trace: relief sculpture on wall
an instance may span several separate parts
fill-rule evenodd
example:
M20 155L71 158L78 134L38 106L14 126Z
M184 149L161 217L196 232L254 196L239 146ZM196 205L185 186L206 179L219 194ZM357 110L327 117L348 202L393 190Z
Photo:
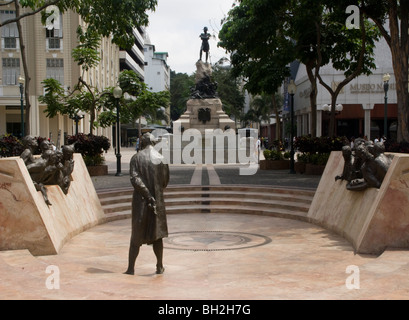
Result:
M342 174L336 176L334 180L343 180L347 181L347 189L351 191L361 191L370 188L380 188L380 187L392 161L391 157L384 154L385 150L384 142L377 142L367 141L363 139L356 139L352 148L349 146L344 146L342 150L343 157L345 162Z
M23 160L32 179L35 186L36 190L41 192L47 205L51 205L47 195L46 185L58 185L66 195L68 192L71 181L71 173L73 172L74 166L73 154L75 150L73 145L64 146L59 150L54 150L49 141L45 140L40 144L41 153L41 157L34 157L34 152L38 145L37 143L37 139L32 136L27 136L23 138L24 150L20 156Z

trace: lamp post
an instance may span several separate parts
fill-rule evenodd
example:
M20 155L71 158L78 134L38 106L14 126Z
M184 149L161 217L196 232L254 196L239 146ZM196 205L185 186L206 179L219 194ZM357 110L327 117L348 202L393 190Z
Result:
M384 88L385 94L384 117L384 136L386 139L387 135L387 102L388 98L387 94L389 89L389 81L391 77L390 76L387 72L383 76Z
M291 142L290 140L291 147L290 156L291 154L290 163L290 174L295 174L295 162L294 157L295 153L294 148L294 96L296 92L297 88L294 82L294 80L291 80L288 86L288 91L291 97L291 109L290 113L291 119Z
M20 98L21 116L21 134L22 134L21 138L23 138L25 136L24 117L24 101L23 97L24 91L24 86L25 80L24 76L20 75L18 79L19 86L20 90Z
M116 155L117 159L117 171L115 175L118 176L122 176L121 169L121 164L120 143L120 109L119 100L122 96L122 89L118 86L116 87L115 87L113 91L113 95L116 100L117 117L116 126L117 131L116 136L117 140L116 145L117 151Z
M78 113L74 115L71 119L75 121L75 134L78 135L78 127L79 121L83 119L85 115Z

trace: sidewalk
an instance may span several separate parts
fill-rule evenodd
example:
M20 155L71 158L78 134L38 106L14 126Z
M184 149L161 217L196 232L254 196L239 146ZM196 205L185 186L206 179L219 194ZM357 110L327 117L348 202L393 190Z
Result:
M317 188L320 180L320 176L313 176L297 174L290 174L288 170L258 170L254 175L240 175L240 168L244 168L249 165L232 164L178 165L170 164L170 185L179 185L184 184L203 185L224 184L229 185L233 184L246 185L250 184L255 185L278 186L285 187L315 189ZM121 148L121 170L122 176L115 176L117 169L117 157L112 149L104 155L106 164L108 165L108 176L92 177L96 190L131 187L129 179L129 164L132 157L135 153L134 148ZM263 159L261 151L261 159Z

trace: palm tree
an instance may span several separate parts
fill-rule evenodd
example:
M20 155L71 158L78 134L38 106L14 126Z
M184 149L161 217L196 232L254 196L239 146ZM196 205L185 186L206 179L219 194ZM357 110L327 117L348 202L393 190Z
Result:
M282 103L282 97L279 93L275 93L272 97L266 94L257 95L252 101L250 105L250 110L246 114L243 119L246 123L246 126L250 122L256 122L260 129L262 121L269 121L273 113L276 119L276 138L279 139L281 138L280 123L280 111Z

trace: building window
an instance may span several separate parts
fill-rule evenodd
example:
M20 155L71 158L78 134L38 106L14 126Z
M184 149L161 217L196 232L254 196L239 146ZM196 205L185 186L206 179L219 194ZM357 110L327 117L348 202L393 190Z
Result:
M52 50L55 49L60 49L61 47L61 39L58 35L58 30L53 29L51 30L46 29L46 36L48 45L48 49Z
M5 37L7 38L4 38L4 48L7 49L16 49L17 47L17 42L16 38L9 37Z
M2 72L3 81L3 85L16 85L18 82L18 78L20 74L20 59L18 58L3 58L2 60L3 74Z
M58 50L62 49L63 29L62 18L62 14L60 14L60 18L55 20L54 23L49 26L46 27L46 37L47 43L46 41L47 50Z
M54 79L58 81L63 85L64 83L64 60L62 59L46 59L46 77Z
M2 43L2 48L5 49L16 49L17 47L17 39L19 36L16 23L5 24L1 29ZM9 10L0 10L0 20L2 23L10 19L16 18L15 17L15 11Z

